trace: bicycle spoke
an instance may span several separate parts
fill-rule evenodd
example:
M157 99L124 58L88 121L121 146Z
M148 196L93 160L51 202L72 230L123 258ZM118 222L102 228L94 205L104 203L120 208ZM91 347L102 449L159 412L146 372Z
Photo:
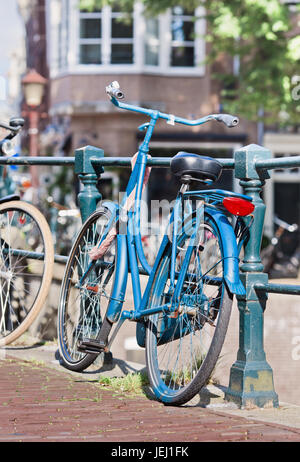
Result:
M0 299L0 341L2 345L20 336L27 326L40 309L50 286L53 264L54 253L52 247L52 237L48 226L43 216L32 205L18 201L13 203L6 203L0 206L0 284L2 289ZM45 261L46 247L49 254L49 261ZM45 272L51 277L44 278ZM31 255L39 255L36 259Z

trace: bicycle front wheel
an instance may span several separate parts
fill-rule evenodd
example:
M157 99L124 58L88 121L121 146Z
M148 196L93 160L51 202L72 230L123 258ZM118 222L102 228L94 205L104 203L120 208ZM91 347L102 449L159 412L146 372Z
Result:
M114 240L104 256L92 264L89 254L91 250L99 246L104 233L108 231L111 217L111 213L105 209L99 209L90 216L82 227L73 245L66 267L61 290L58 315L58 338L59 348L62 364L70 370L80 372L92 364L96 358L97 354L80 352L78 348L83 339L96 340L100 331L110 298L110 294L114 280L115 270L116 245Z
M209 215L205 214L204 222L200 225L198 243L193 245L192 251L188 252L191 237L190 233L184 232L177 239L176 271L177 285L179 274L183 271L185 258L189 259L186 272L176 307L176 311L171 315L165 312L150 316L146 325L146 361L150 383L157 398L166 404L175 405L181 405L192 399L209 380L218 358L224 341L230 317L232 302L232 297L227 288L224 278L222 240L217 225ZM149 308L166 304L171 302L172 296L169 289L170 277L171 243L166 249L158 267L151 291ZM196 221L192 220L190 224L194 225Z
M33 205L20 201L12 201L0 205L0 285L1 289L0 300L0 346L4 346L14 341L24 333L34 321L42 308L48 294L52 278L54 261L54 252L52 236L45 217Z

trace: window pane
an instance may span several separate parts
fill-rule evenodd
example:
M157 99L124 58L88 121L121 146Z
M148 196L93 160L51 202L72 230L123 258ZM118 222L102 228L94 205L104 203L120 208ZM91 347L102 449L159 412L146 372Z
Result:
M146 43L145 46L145 64L148 65L158 66L159 64L159 46L157 45L152 45L148 43Z
M178 67L190 67L194 66L194 48L193 46L189 47L180 46L178 47L172 47L171 56L171 66Z
M81 19L80 20L80 38L100 38L101 36L101 19L97 18L98 19L87 18L83 18Z
M133 62L133 45L131 44L112 44L111 51L111 64L132 64Z
M158 39L159 37L159 23L158 19L147 19L146 22L146 38L153 38Z
M146 22L145 46L145 64L150 65L159 66L159 21L156 19L148 19Z
M174 20L173 19L171 28L172 30L172 40L181 41L193 41L194 39L194 22L190 21L183 21L183 20L179 18Z
M101 46L97 44L82 44L84 45L80 45L80 64L101 64Z
M112 29L111 34L112 38L132 38L133 36L133 21L130 19L126 18L112 18Z

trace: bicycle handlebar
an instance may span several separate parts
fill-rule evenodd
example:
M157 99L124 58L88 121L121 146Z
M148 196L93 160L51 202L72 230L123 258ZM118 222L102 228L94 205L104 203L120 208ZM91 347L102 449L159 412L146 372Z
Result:
M10 131L12 133L5 138L7 139L11 139L17 135L20 130L21 130L25 123L24 118L14 117L10 119L9 124L3 123L4 122L0 122L0 127Z
M279 219L276 215L274 218L275 225L276 224L280 227L290 232L294 232L298 230L298 226L297 224L293 224L291 225L281 219Z
M194 126L203 124L211 120L216 120L216 121L224 123L228 128L232 128L238 125L239 121L238 117L227 114L212 114L205 117L193 120L175 116L171 114L161 113L161 112L119 102L118 99L124 99L125 95L123 91L121 90L118 82L115 81L106 87L106 92L110 97L113 104L119 108L141 113L153 117L155 113L157 118L165 119L170 124L180 123L185 125Z

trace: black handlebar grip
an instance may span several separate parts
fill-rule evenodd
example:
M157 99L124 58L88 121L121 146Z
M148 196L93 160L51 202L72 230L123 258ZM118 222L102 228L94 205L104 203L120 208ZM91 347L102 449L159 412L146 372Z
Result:
M230 115L231 114L220 114L217 119L219 122L223 122L227 127L231 128L236 126L239 124L239 120L238 117Z
M23 127L25 123L25 120L23 118L19 117L14 117L10 119L9 124L11 127L16 128Z

